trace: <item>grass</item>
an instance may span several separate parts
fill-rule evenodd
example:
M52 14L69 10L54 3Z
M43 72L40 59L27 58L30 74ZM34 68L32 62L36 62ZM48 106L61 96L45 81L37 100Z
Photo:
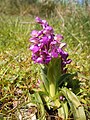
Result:
M32 92L36 82L39 78L39 70L36 64L33 64L32 60L31 59L31 54L29 50L29 44L30 46L29 40L30 36L30 32L34 29L38 28L38 26L34 23L34 19L33 17L25 16L9 15L1 14L0 19L0 113L0 118L2 115L7 118L7 116L12 120L13 118L17 119L15 115L14 116L15 111L19 109L22 105L22 103L24 103L28 101L30 101L30 93ZM90 117L90 112L89 114L90 107L90 103L89 99L90 95L90 46L90 13L84 10L86 9L77 7L77 10L71 12L69 8L65 8L60 12L61 9L59 8L56 9L58 15L52 18L46 18L49 23L54 29L56 33L60 33L64 36L64 40L67 44L67 52L68 50L70 56L68 57L72 59L72 63L68 67L68 72L77 72L79 80L81 81L81 101L85 108L86 113L87 115L87 119L89 119ZM17 107L14 109L12 109L12 105L15 103L13 102L18 100L22 101L21 102L21 106ZM17 92L21 89L21 93Z

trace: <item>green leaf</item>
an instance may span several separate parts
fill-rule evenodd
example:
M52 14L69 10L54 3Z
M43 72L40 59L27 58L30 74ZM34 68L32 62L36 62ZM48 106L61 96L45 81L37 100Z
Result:
M58 113L59 117L62 117L60 118L65 119L64 111L63 107L61 107L58 109Z
M48 63L47 77L49 81L49 85L51 83L53 83L55 87L55 91L57 92L58 88L57 83L58 85L58 80L57 82L58 79L61 75L61 59L59 58L53 58L49 64Z
M65 87L63 88L62 89L63 95L71 102L76 106L77 109L80 105L81 107L81 104L75 94Z
M43 119L45 118L45 111L42 99L41 98L41 97L38 92L34 94L34 95L36 99L36 101L40 101L39 102L38 108L40 109L40 116L39 117Z
M68 119L68 108L66 100L65 102L61 102L61 106L63 106L59 108L58 111L58 115L65 120Z
M49 90L49 82L47 78L47 76L45 72L45 68L41 68L41 77L43 84L42 82L42 86L45 90L45 92L46 90L48 94Z
M64 110L65 118L66 119L68 119L68 109L67 102L61 102Z
M71 104L71 109L73 114L74 120L86 120L85 111L84 113L84 108L81 106L80 105L77 109L76 106L73 106L75 105L71 103L72 105Z
M56 84L58 79L61 75L61 71L62 73L61 68L61 58L56 58L52 60L52 64L53 70L54 74L53 72L55 78L54 78L56 82Z
M73 74L68 73L61 75L58 79L58 86L60 86L67 81L68 78L73 78L73 77L77 75L75 74Z
M66 98L69 104L73 114L74 118L74 120L86 120L86 118L83 106L82 106L77 97L73 92L68 89L64 87L65 88L61 88L63 89L61 90L63 94Z
M84 109L81 105L79 108L78 106L78 110L80 118L79 120L86 120L85 111L84 113Z
M53 67L51 63L50 62L47 70L47 77L49 81L49 83L53 82L53 84L55 80L54 75L54 71Z
M61 58L53 58L49 64L48 63L48 68L47 75L48 75L50 79L53 77L53 78L56 82L59 77L60 75L61 77ZM51 77L51 78L50 78L50 77Z

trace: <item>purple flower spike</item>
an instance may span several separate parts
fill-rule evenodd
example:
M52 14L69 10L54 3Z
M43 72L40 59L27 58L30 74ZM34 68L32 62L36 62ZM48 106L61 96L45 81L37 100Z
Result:
M49 25L46 20L42 20L41 18L37 17L36 18L36 22L40 24L42 26L42 30L38 31L37 30L33 30L31 33L31 36L30 41L32 44L30 48L30 49L32 52L32 60L36 63L44 64L48 64L52 59L53 58L61 57L62 61L62 65L61 66L63 71L64 69L66 65L66 64L70 64L71 62L71 60L66 58L68 58L68 53L63 50L64 47L66 47L66 43L62 43L61 41L63 38L63 36L59 34L56 34L55 36L53 28L50 26Z

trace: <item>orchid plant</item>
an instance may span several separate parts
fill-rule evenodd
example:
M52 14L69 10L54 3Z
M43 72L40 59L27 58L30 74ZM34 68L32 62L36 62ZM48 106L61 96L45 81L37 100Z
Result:
M68 59L68 53L64 50L66 46L66 43L62 42L63 38L64 37L60 34L55 34L53 29L48 23L46 20L43 20L38 17L36 17L36 22L41 25L42 29L38 31L39 30L34 30L31 32L31 36L30 40L31 44L30 49L32 52L32 61L33 59L34 63L38 63L40 66L40 73L41 79L42 80L38 81L38 89L34 90L36 91L35 95L37 100L41 101L41 109L42 115L41 117L45 115L45 107L47 111L52 110L57 110L58 112L58 116L63 119L68 119L70 115L69 116L69 111L71 111L73 115L74 120L86 120L86 119L83 106L82 106L77 97L73 92L73 90L68 87L68 82L71 82L68 80L67 82L67 78L71 78L71 76L74 76L68 73L67 72L67 64L69 64L71 63L71 59ZM44 117L43 119L45 119Z

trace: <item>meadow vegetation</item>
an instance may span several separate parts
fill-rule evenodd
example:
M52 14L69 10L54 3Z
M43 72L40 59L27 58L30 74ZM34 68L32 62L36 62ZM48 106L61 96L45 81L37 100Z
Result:
M72 61L71 65L68 66L68 72L77 73L77 76L80 81L80 93L78 93L82 96L79 98L85 109L86 115L88 120L90 119L90 6L84 6L86 5L81 6L75 3L65 4L67 3L62 3L57 5L56 3L49 2L48 4L44 3L45 4L39 3L29 2L29 0L25 1L25 0L20 1L18 0L5 0L0 0L0 119L1 119L10 120L17 120L17 117L15 116L15 112L20 109L23 105L30 101L30 93L32 94L33 93L33 89L36 87L36 83L39 78L39 68L37 64L33 64L32 60L31 59L31 53L29 49L30 43L29 44L30 32L34 29L39 29L39 27L34 21L35 16L39 16L47 20L52 27L54 28L55 32L56 33L60 33L64 36L64 40L67 44L67 52L68 50L70 56L68 57L73 60ZM14 107L13 107L17 99L20 103Z

